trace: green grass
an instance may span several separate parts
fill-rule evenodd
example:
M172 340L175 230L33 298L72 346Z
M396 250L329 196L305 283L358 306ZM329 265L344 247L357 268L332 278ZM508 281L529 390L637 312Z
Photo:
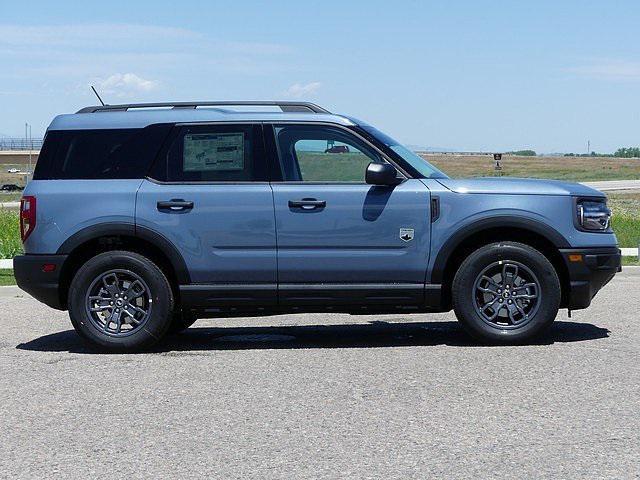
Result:
M22 253L22 245L19 230L19 212L15 210L0 209L0 258L12 258L16 255Z
M613 216L612 222L612 226L617 237L621 247L632 248L640 246L640 219L623 215Z
M16 283L14 275L12 269L0 269L0 286L15 285Z
M0 258L7 259L12 258L23 251L19 230L19 214L17 210L12 210L0 209ZM11 285L16 284L12 269L0 269L0 286Z
M352 182L360 182L364 181L366 169L371 160L368 157L361 153L326 154L321 152L298 152L299 164L303 180L308 181L329 181Z
M612 193L608 195L609 199L609 205L613 213L612 226L616 234L621 247L633 248L640 246L640 194L636 193Z

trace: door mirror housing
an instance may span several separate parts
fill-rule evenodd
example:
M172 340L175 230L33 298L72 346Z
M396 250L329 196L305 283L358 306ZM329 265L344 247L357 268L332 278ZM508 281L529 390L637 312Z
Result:
M385 185L390 186L397 185L402 182L402 178L398 178L398 172L395 167L387 163L372 162L367 166L365 178L367 184L378 185Z

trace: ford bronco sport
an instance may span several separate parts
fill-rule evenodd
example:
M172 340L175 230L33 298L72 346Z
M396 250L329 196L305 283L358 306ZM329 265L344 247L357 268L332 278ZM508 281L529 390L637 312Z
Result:
M454 311L466 331L482 342L503 344L529 342L553 322L559 308L583 309L620 268L620 256L604 194L580 184L508 178L452 179L374 127L351 117L333 114L313 104L292 102L206 102L99 106L56 117L48 129L34 175L21 200L21 231L25 254L14 259L16 280L23 290L55 309L68 309L73 326L83 338L109 351L132 351L150 347L168 332L187 328L198 318L263 315L291 312L345 312L358 314Z

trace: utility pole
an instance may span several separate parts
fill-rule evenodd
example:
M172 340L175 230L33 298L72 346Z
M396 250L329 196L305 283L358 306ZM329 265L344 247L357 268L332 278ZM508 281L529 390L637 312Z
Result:
M30 142L29 147L29 168L27 178L27 184L30 180L32 175L32 152L33 148L32 131L31 125L29 125L29 138Z
M590 154L591 153L590 146L590 140L588 140L587 145L587 154Z

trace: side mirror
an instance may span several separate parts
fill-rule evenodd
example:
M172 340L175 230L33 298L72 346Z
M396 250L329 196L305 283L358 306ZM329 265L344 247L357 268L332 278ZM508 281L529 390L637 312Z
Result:
M367 184L392 186L401 183L402 179L397 176L398 173L395 167L387 163L372 162L367 166L365 178Z

